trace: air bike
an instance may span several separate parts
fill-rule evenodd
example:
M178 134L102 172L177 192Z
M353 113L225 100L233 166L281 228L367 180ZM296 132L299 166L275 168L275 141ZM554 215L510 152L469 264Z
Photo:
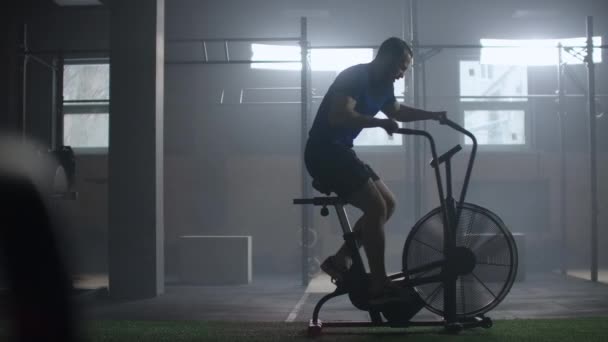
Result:
M437 158L433 137L426 131L400 128L396 133L426 137L429 141L432 155L430 165L434 170L440 202L440 206L432 210L418 221L411 230L405 242L402 257L402 272L390 275L391 280L404 289L404 299L378 307L369 305L369 287L370 277L366 270L359 252L359 242L353 232L344 208L346 200L331 195L331 189L313 181L313 187L328 196L321 197L294 199L293 204L310 204L322 207L321 215L328 216L328 205L335 208L353 263L341 281L336 281L336 291L326 295L316 304L308 330L310 336L319 336L323 327L390 327L435 326L444 327L448 333L457 333L464 329L477 327L490 328L493 320L485 315L502 301L510 290L515 279L518 264L517 249L512 235L500 218L489 210L474 204L464 202L477 150L477 143L475 135L447 118L439 122L469 137L473 143L460 196L457 202L452 196L451 159L462 148L459 144ZM321 321L318 314L328 299L347 294L354 307L369 313L370 321L355 322L341 321ZM441 318L434 321L416 321L411 319L423 308L427 309ZM446 189L445 197L440 168L441 164L445 165Z

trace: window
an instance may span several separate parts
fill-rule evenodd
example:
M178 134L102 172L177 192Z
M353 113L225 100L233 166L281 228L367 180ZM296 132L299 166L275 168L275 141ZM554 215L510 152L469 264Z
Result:
M401 146L403 142L402 134L394 134L390 137L383 128L375 127L373 128L367 128L362 130L361 132L353 142L354 146ZM376 115L377 118L388 118L381 112ZM401 128L403 123L398 123Z
M310 53L310 66L312 72L332 72L336 75L348 67L353 65L371 62L374 57L374 52L372 48L337 48L335 49L327 48L325 49L312 49ZM301 70L300 58L300 46L275 45L263 44L252 44L252 61L295 61L292 63L252 63L250 68L255 69L284 70ZM354 146L398 146L402 145L402 137L399 133L390 137L382 128L369 128L363 130L354 142ZM398 100L403 100L405 91L405 82L401 80L394 83L395 95ZM382 112L377 114L377 118L387 118Z
M461 101L466 102L499 102L504 101L513 102L528 101L524 96L528 96L527 81L527 70L525 66L511 65L501 65L483 64L478 61L460 61L460 91Z
M369 48L353 48L351 49L314 49L310 50L310 66L312 71L332 71L338 73L350 66L357 64L370 62L373 58L373 49ZM252 44L252 61L294 61L294 63L252 63L250 68L255 69L288 70L301 70L301 51L299 46L259 44Z
M526 66L544 66L557 65L559 56L556 47L560 44L572 53L562 53L563 62L570 64L583 64L582 58L585 54L586 37L579 37L577 38L552 39L511 40L509 39L481 39L480 43L483 47L481 50L481 62L485 64L521 65ZM593 52L593 58L595 63L601 63L602 59L602 49L596 48ZM602 45L602 36L597 36L592 38L594 47Z
M63 144L75 148L108 148L109 121L109 64L105 61L80 60L76 61L66 60L64 67L63 94Z
M521 65L503 65L483 64L478 61L460 61L460 86L461 106L464 110L464 127L472 132L476 137L479 145L496 145L509 146L526 144L526 122L525 107L528 93L527 68ZM472 140L465 138L465 144L472 144Z
M525 118L523 110L464 110L464 124L466 128L474 134L477 140L479 145L520 145L525 144ZM472 144L472 142L467 136L464 144Z
M525 106L527 102L527 66L558 65L558 44L562 45L567 52L562 52L562 60L569 64L581 64L587 38L577 38L516 40L502 39L481 39L481 52L480 61L460 61L460 85L461 105L464 109L464 117L465 127L477 135L479 144L488 145L527 145L526 132L526 115ZM601 49L594 49L593 59L599 64L602 60ZM601 36L593 37L593 43L596 47L602 44ZM465 143L470 144L470 140L466 138Z

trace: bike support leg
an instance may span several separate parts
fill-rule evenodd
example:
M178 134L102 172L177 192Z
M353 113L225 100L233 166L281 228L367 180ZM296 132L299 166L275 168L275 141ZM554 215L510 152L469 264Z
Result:
M344 208L344 204L339 203L335 205L336 212L344 235L345 242L351 253L351 257L353 262L353 267L365 273L365 270L361 256L359 252L359 244L353 232L349 221Z

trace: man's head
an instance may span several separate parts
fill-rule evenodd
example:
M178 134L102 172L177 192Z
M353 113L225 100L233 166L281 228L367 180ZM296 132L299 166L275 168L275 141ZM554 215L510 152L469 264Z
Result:
M395 37L392 37L385 40L380 46L373 63L377 66L380 80L392 83L397 80L403 78L406 71L412 63L412 59L413 53L411 47L406 42L399 38Z

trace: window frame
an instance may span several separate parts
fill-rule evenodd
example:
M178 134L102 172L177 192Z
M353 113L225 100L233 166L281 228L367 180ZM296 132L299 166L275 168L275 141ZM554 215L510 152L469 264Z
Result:
M459 118L462 125L466 130L464 121L466 111L484 110L489 111L523 111L524 119L524 128L525 140L524 144L478 144L478 151L503 152L526 151L530 151L534 149L533 123L533 116L530 109L534 105L529 97L524 101L502 101L499 99L489 100L484 96L478 96L479 99L486 99L481 101L463 101L463 95L461 95L460 82L460 75L458 80L459 84L458 91L458 108ZM478 56L462 56L458 61L458 76L460 73L461 62L476 62L481 63ZM463 134L458 141L463 148L469 152L472 148L472 144L466 144L466 138ZM529 67L525 66L527 74L529 71Z
M65 145L65 115L92 114L106 114L110 117L110 99L101 99L65 100L63 85L62 80L61 99L61 139L62 145ZM63 60L61 78L65 77L65 66L72 65L85 65L106 64L110 67L110 61L109 57L65 57ZM75 154L84 155L101 155L108 154L109 146L81 147L70 145Z
M354 149L361 152L388 152L392 153L405 150L407 144L405 136L403 137L401 143L397 145L357 145L353 146ZM314 76L329 73L334 74L329 81L328 87L333 82L341 70L315 69L311 51L311 68L310 72L313 83L317 78ZM372 50L371 51L371 61L377 53L377 47L323 47L321 48L314 48L310 50ZM301 72L298 70L277 68L271 63L254 66L256 64L254 59L252 57L252 69L272 71L293 72ZM317 96L313 93L313 108L312 112L316 113L325 93L321 96ZM408 96L404 94L394 95L401 104ZM405 80L400 80L397 82L403 82L403 91L407 93L408 85ZM399 123L403 127L407 127L405 123ZM294 63L300 63L300 60L294 60ZM262 45L273 45L271 44L259 44ZM325 76L319 78L325 79Z

